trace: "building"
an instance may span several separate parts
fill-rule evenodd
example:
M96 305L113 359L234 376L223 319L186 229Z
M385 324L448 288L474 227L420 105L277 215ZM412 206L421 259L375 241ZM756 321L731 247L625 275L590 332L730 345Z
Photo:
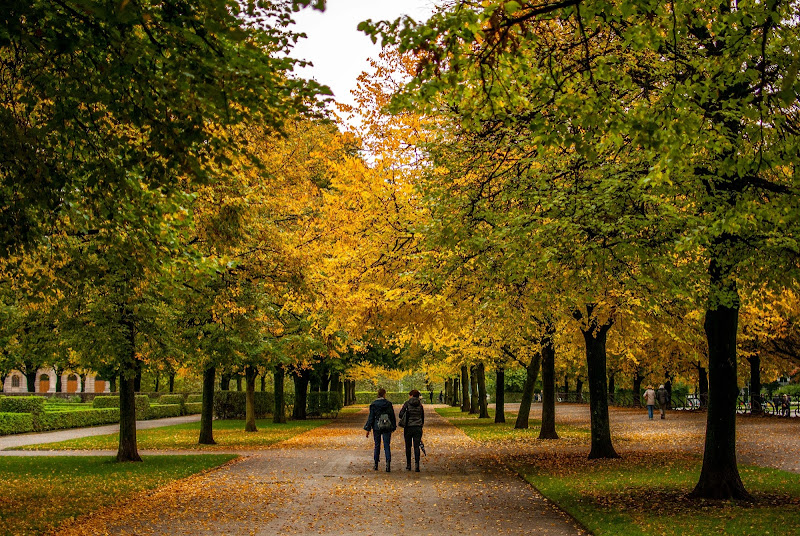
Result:
M35 393L56 393L56 372L51 368L38 369L36 376L35 387ZM28 393L26 376L17 370L12 370L6 378L2 388L5 393ZM81 377L73 372L64 372L61 377L61 393L76 393L81 392ZM94 375L86 375L86 388L82 392L93 393L106 393L111 391L109 382L99 379Z

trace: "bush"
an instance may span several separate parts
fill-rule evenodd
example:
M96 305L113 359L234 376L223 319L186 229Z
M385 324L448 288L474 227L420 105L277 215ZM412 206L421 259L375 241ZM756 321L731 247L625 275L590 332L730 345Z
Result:
M119 422L120 416L119 408L104 408L102 409L92 409L80 411L56 411L41 413L34 421L34 429L37 431L55 430L115 423Z
M343 406L341 393L336 392L309 392L307 402L307 416L313 416L324 415L338 412Z
M148 408L146 419L155 419L180 416L182 408L181 404L153 404Z
M186 399L186 403L198 403L202 402L203 395L201 394L189 394Z
M202 413L202 402L188 402L184 404L184 411L186 415L198 414Z
M45 397L26 396L28 397L3 397L0 401L0 412L9 413L31 413L38 414L43 412L46 399Z
M800 396L800 384L789 384L781 387L774 392L778 395L788 394L794 400Z
M32 414L26 413L2 412L0 415L0 435L5 435L30 432L34 431L33 420Z
M119 396L96 396L93 401L93 407L97 409L112 408L119 408L120 402ZM143 419L147 418L148 410L150 406L150 398L146 395L135 395L136 417L138 419Z
M242 391L216 391L214 398L214 414L217 418L224 419L244 419L246 412L246 393ZM263 418L272 413L274 406L274 395L270 392L255 392L255 412L256 418Z
M157 404L162 405L171 405L176 404L180 406L181 410L181 414L185 414L185 398L183 394L167 394L159 397Z
M377 398L377 392L356 392L356 404L369 404ZM386 392L386 399L395 404L402 404L407 400L409 396L407 392Z

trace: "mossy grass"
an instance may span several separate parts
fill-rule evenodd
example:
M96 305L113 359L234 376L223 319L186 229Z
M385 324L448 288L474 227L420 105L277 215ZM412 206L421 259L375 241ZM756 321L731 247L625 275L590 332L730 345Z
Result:
M3 491L0 506L1 533L19 536L41 534L51 530L61 522L116 503L139 492L163 486L171 482L222 464L237 456L229 454L204 454L198 455L144 457L143 463L115 463L112 458L95 456L65 457L0 457L0 487Z
M215 445L199 445L198 441L200 422L195 422L137 431L137 447L142 450L227 450L236 449L247 450L265 448L304 432L331 422L323 419L290 421L285 424L274 424L271 419L256 420L258 432L244 432L244 420L218 420L213 422ZM24 447L20 450L116 450L118 446L118 434L110 434L76 439L55 443L39 444Z

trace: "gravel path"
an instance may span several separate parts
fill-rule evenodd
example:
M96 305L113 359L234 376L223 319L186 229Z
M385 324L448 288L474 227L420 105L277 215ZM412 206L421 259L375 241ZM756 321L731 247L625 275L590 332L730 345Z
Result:
M547 502L483 446L476 443L429 409L426 414L425 441L429 456L422 458L422 473L406 472L401 434L394 434L392 472L372 471L372 438L365 438L362 428L367 413L344 415L329 425L309 431L277 445L273 450L260 451L216 470L180 481L59 528L58 535L114 534L213 535L229 534L276 535L371 535L377 533L427 535L477 534L533 534L561 536L584 534L570 519Z

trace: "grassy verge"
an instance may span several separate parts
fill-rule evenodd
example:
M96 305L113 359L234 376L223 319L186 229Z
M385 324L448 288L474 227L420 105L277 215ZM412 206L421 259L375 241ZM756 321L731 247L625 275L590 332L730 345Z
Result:
M436 412L464 431L468 436L479 441L537 440L539 433L541 421L533 418L529 419L529 429L514 429L516 414L505 412L506 423L494 423L495 411L489 408L490 419L479 419L476 414L462 413L459 408L452 407L450 408L437 408ZM558 432L561 437L575 439L589 438L589 430L581 428L558 426Z
M200 422L195 422L137 431L138 449L171 450L220 450L239 449L248 450L264 448L330 422L325 420L290 421L286 424L273 424L271 419L257 421L258 432L244 432L244 420L222 420L214 421L214 438L217 445L199 445L197 441L199 436ZM118 446L118 434L110 434L76 439L60 442L26 446L19 450L116 450Z
M212 455L166 456L146 457L143 463L115 463L107 457L0 457L0 533L10 535L28 535L41 534L61 522L115 503L138 492L163 486L170 482L222 464L236 457L226 454Z
M633 457L605 462L590 462L582 458L542 461L534 465L518 466L517 470L543 494L577 519L596 535L637 536L656 534L671 536L694 534L713 535L767 535L800 536L800 525L785 522L789 519L800 519L800 479L795 473L749 466L740 466L740 472L746 488L753 494L757 501L754 505L729 501L706 501L689 499L688 494L698 480L701 464L700 460L670 458L662 455Z
M597 536L702 535L763 535L800 536L800 526L785 520L800 518L800 477L795 473L749 466L740 466L740 472L746 488L756 497L756 505L727 501L702 501L689 499L688 495L698 480L702 461L695 457L642 451L617 460L587 460L585 454L576 454L574 449L562 449L571 441L536 441L540 422L531 420L531 430L513 430L513 418L507 424L494 424L493 419L478 420L475 415L462 414L457 407L436 411L473 438L484 442L526 439L531 448L515 453L512 464L515 470L538 489L541 493L575 518ZM560 436L583 443L589 438L587 429L558 427Z

